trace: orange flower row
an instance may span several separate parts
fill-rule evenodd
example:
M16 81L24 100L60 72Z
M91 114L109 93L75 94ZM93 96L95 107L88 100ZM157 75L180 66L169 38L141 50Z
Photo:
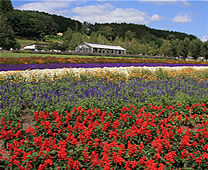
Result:
M190 61L172 60L148 59L129 59L125 58L121 59L115 58L83 58L73 57L67 58L57 57L53 57L47 56L49 57L22 57L18 58L12 57L14 58L0 58L0 64L37 64L56 63L159 63L178 64L208 64L208 62Z

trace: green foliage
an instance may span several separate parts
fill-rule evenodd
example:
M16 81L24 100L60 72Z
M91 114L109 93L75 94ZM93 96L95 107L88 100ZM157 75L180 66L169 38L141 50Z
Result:
M162 45L159 50L160 50L160 54L164 55L165 56L171 56L171 44L169 40L164 40Z
M204 59L208 60L208 41L207 41L203 43L202 48L202 55L206 58Z
M8 12L11 12L13 10L13 6L12 5L11 0L1 0L0 3L0 15L4 14Z
M170 51L171 56L177 57L178 55L178 48L177 50L178 46L178 45L180 41L179 39L174 39L169 42L171 42L171 46Z
M16 49L20 48L20 45L19 44L15 39L14 33L12 29L9 24L8 25L7 18L5 16L1 15L0 16L0 47L2 47L4 49L9 50L11 48Z
M0 125L1 132L1 137L10 153L9 158L5 161L5 165L11 169L21 169L31 167L34 169L79 169L83 168L90 169L118 169L142 169L187 169L207 169L207 152L207 140L206 136L207 132L206 115L207 109L204 103L200 103L190 106L182 106L180 102L176 106L168 105L164 107L151 104L145 107L135 107L134 105L119 107L117 111L113 112L108 112L105 110L76 106L72 109L61 112L53 111L49 112L41 111L33 113L35 127L30 127L23 129L24 123L8 119L2 115ZM193 111L193 113L188 114L184 116L184 113Z
M85 22L83 24L78 21L67 18L61 16L53 15L43 12L33 11L29 11L13 10L10 0L1 0L0 5L1 13L4 13L8 19L8 25L10 25L14 32L13 34L18 37L36 40L54 42L58 42L62 41L62 38L58 38L54 35L59 32L64 33L63 44L59 46L62 50L66 49L73 50L76 46L84 41L94 43L119 45L127 49L128 54L145 54L156 55L161 54L167 56L183 56L184 60L187 57L188 53L192 54L196 56L196 52L200 52L196 50L197 46L192 44L192 46L196 46L196 48L188 48L191 41L197 38L195 36L177 32L152 29L144 25L121 23L113 23L97 24L99 23L92 24ZM203 47L204 55L206 53L206 49L207 48ZM192 51L196 51L195 53Z
M195 60L200 56L201 56L202 43L199 39L195 39L191 41L189 46L189 50L191 54L191 55Z
M61 49L61 45L57 42L52 42L50 43L49 43L48 47L45 49L50 50L60 50Z
M149 39L148 41L153 38L155 42L158 46L161 46L161 39L168 39L171 37L168 35L172 35L176 38L182 40L186 37L192 39L196 38L192 35L189 35L182 33L165 31L148 28L147 26L143 25L131 24L123 23L119 24L115 23L107 24L92 24L85 22L83 24L78 21L73 20L69 18L61 17L63 16L52 15L47 13L34 11L27 11L13 10L14 13L8 17L10 24L14 30L17 35L23 37L40 39L40 35L43 31L47 35L54 34L58 32L65 32L69 27L76 32L80 32L89 35L93 32L97 32L103 35L110 41L114 40L117 36L125 39L126 33L133 33L133 36L129 35L130 39L134 37L138 40L144 39Z
M75 47L87 40L87 36L84 34L82 34L78 32L72 32L71 29L68 29L66 34L64 34L64 42L63 42L65 47L68 49L73 50L75 49Z
M159 69L154 72L145 69L140 71L142 75L133 77L131 81L121 81L122 74L117 73L107 74L114 80L100 79L98 74L94 77L89 78L92 75L82 74L77 78L74 74L66 73L61 76L50 77L39 77L34 75L35 81L25 80L21 80L21 74L11 75L0 82L0 92L1 96L0 105L0 137L9 153L9 159L3 160L8 169L19 169L28 168L30 164L33 169L40 169L40 167L48 169L63 169L67 167L71 169L79 169L83 168L90 169L103 169L107 160L112 169L123 169L123 167L128 166L132 169L142 169L163 166L161 169L176 169L178 168L187 169L191 167L195 169L207 169L207 135L208 110L207 106L208 102L207 97L208 81L199 81L194 78L187 78L183 72L183 77L170 77L169 72L161 69ZM34 127L29 127L25 130L19 114L23 108L34 116ZM153 79L148 80L143 75L147 77L153 76ZM74 166L75 161L80 162ZM208 76L207 71L204 75ZM36 80L43 80L39 82Z
M55 35L48 35L44 36L44 41L55 42L59 42L63 41L63 37Z
M131 40L135 37L135 33L131 32L133 31L128 30L125 34L125 39L127 40Z
M80 31L82 27L82 24L78 21L68 18L62 16L52 15L46 13L42 13L42 14L47 15L52 17L57 26L57 28L56 26L57 32L62 32L62 33L66 31L68 28L72 28L70 29Z
M142 38L141 42L146 43L153 43L158 47L160 47L163 43L163 41L155 36L156 35L146 35Z
M110 41L112 41L114 37L114 32L112 27L108 26L103 26L105 27L100 27L99 31L98 29L98 34L100 34L104 36Z
M183 56L184 61L186 58L187 58L189 50L190 39L186 37L183 41L179 41L179 42L177 46L177 54L181 56Z
M127 106L132 104L138 107L142 107L147 105L150 103L163 106L171 104L174 105L178 102L184 104L191 103L189 104L207 102L207 89L208 81L199 81L184 75L179 75L175 78L171 77L169 73L160 69L154 72L144 70L139 73L135 72L133 77L128 81L124 81L123 75L118 73L110 74L104 77L114 80L111 81L104 79L98 74L94 76L90 74L81 74L78 79L73 73L67 73L61 77L60 76L50 77L34 77L34 81L27 80L20 75L22 74L13 75L9 76L0 82L0 89L1 97L0 104L1 108L0 112L12 117L18 114L22 107L27 105L30 112L38 111L43 109L46 111L51 111L55 110L62 112L70 109L76 105L88 108L102 108L109 112L116 111L118 107ZM203 72L199 76L203 78L208 78L207 72ZM157 80L145 80L149 77L153 77ZM139 75L144 78L138 78ZM195 77L194 73L192 76Z
M44 42L36 40L23 39L17 38L17 41L21 46L22 49L23 47L33 44L35 44L38 43L36 44L41 43L47 43L45 42Z
M16 35L20 37L26 37L30 39L36 39L41 40L41 39L43 35L54 34L57 32L56 25L56 24L51 16L44 15L40 13L36 12L24 11L14 10L13 13L8 16L10 25L11 25Z

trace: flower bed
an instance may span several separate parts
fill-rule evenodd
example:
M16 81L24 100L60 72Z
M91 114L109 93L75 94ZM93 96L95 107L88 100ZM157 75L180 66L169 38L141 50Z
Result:
M59 112L72 109L75 106L79 105L86 108L101 108L106 111L113 112L117 110L118 108L132 104L137 107L141 107L150 103L156 105L175 105L179 100L184 106L188 103L207 102L208 90L208 81L206 80L200 81L194 78L189 78L185 76L180 78L166 75L162 72L158 71L157 76L150 72L145 73L141 76L132 74L127 82L125 76L117 73L109 72L102 74L98 74L95 72L89 75L81 74L80 77L71 75L63 75L63 77L55 76L53 78L45 76L41 78L33 77L32 81L26 81L20 77L16 76L12 76L8 81L3 81L0 85L0 92L1 96L0 105L0 113L6 113L8 117L14 118L14 115L18 115L26 105L30 113L40 110L51 111L55 110ZM186 71L182 71L183 75L185 75Z
M53 57L47 56L49 57L18 57L0 58L0 63L3 64L9 65L12 64L38 64L57 63L159 63L178 64L208 64L208 62L191 61L175 60L153 59L147 59L143 58L137 59L128 59L124 57L122 59L116 58L102 58L90 57L86 58L78 57L73 57L73 56L68 58L58 57Z
M0 138L4 143L0 142L0 155L3 168L18 169L108 169L178 169L183 168L208 169L208 135L208 108L208 70L201 67L182 69L178 67L149 67L145 69L141 67L109 67L105 68L90 68L52 69L0 72ZM29 120L32 127L27 128L25 115Z
M55 63L51 64L20 64L14 65L16 64L6 65L0 65L0 71L6 71L17 70L21 70L44 69L48 69L67 68L95 68L114 67L162 67L160 66L167 67L183 67L183 66L187 67L191 67L195 66L200 67L198 66L208 67L208 64L177 64L159 63L106 63L102 64L96 63Z
M183 168L204 169L208 169L208 120L206 104L200 103L195 105L182 107L179 102L175 107L171 105L165 107L148 105L148 107L135 108L134 106L120 108L117 113L106 112L99 109L90 109L86 110L81 107L75 107L69 112L59 113L55 111L51 112L34 112L35 125L34 129L30 127L23 131L21 122L15 123L11 121L6 121L4 117L1 118L1 127L0 138L6 142L6 147L10 153L10 155L6 162L11 169L44 169L48 168L55 169L128 169L165 169L170 168L178 169Z

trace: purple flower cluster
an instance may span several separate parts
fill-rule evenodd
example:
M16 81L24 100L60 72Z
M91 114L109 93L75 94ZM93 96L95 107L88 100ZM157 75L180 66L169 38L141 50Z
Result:
M37 69L48 69L67 68L93 68L100 67L98 68L109 67L132 67L130 66L139 67L145 67L143 66L150 67L156 67L161 66L172 67L191 66L208 66L208 64L176 64L158 63L101 63L103 64L99 63L55 63L51 64L51 63L49 64L22 64L12 65L14 64L8 65L0 65L0 71L7 71L18 70Z
M167 81L161 80L147 81L143 79L132 80L128 82L121 82L117 83L103 80L99 81L92 80L88 81L76 81L66 78L64 79L55 80L58 83L50 82L46 84L40 84L33 82L28 82L26 86L23 82L19 83L13 82L0 84L0 113L7 112L11 114L21 108L25 103L33 111L51 109L50 111L57 110L63 112L66 110L71 109L75 106L80 106L90 108L95 108L94 107L106 109L108 111L116 112L117 109L125 105L125 106L142 104L148 104L150 102L167 105L179 100L183 95L185 104L188 101L194 103L207 101L208 91L208 81L200 82L196 80L187 79L181 80L171 80Z

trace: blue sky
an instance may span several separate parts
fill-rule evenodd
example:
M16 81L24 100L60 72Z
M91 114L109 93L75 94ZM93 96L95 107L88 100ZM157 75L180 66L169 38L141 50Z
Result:
M11 0L14 8L24 10L32 10L43 11L51 14L55 14L67 17L81 21L81 22L86 21L92 23L109 23L113 22L120 23L125 22L127 23L144 24L151 28L174 31L183 32L188 34L192 34L196 36L202 40L208 39L208 0L193 1L191 0L134 0L129 1L119 0L96 0L92 1L86 0L82 0L78 1L74 0L69 1L67 0L26 0Z

